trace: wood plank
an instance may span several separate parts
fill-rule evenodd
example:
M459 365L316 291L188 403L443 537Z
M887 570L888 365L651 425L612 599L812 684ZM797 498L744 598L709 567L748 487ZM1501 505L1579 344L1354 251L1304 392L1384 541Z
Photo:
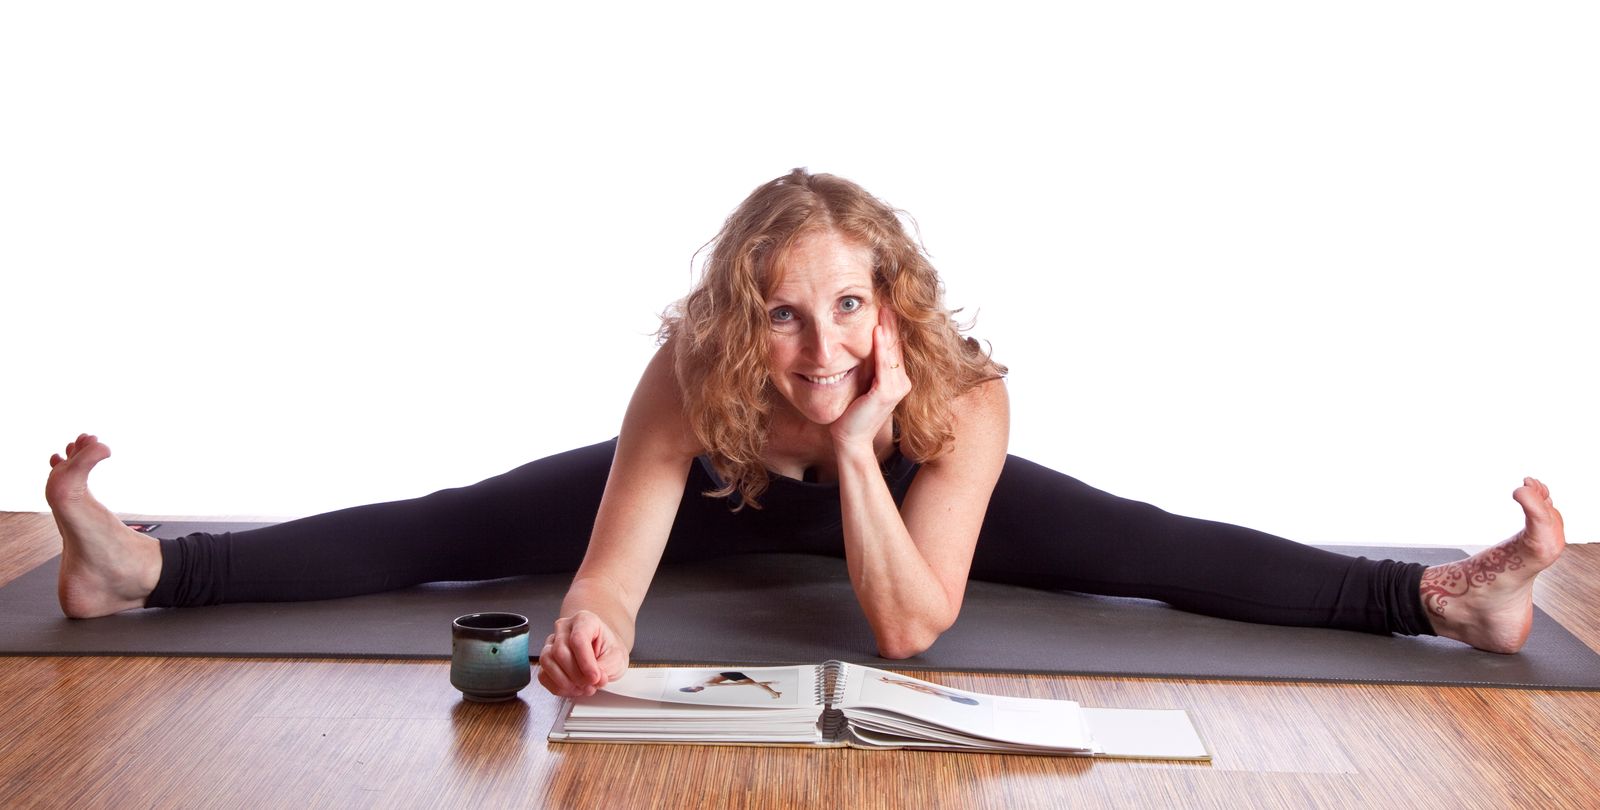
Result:
M916 673L935 681L984 692L1077 699L1091 706L1187 708L1217 755L1212 764L1096 761L999 755L631 745L548 745L544 740L558 702L535 687L508 704L461 702L443 661L296 660L127 657L0 658L0 806L510 806L765 808L804 806L1027 807L1061 806L1340 807L1593 807L1600 782L1600 693L1405 686L1198 681L963 673ZM1595 613L1600 580L1600 546L1579 546L1541 581L1538 602L1593 647L1600 647ZM58 552L59 542L48 516L0 513L0 581L7 581Z
M47 514L0 512L0 553L0 585L7 583L61 553L61 538L52 518Z

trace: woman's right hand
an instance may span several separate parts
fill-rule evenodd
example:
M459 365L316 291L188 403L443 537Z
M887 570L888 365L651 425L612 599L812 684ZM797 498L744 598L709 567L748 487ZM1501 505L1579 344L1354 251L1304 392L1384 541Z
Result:
M586 610L579 610L571 616L558 619L539 656L539 682L552 693L561 697L580 697L592 695L601 687L621 676L628 667L628 651L616 635L596 613Z

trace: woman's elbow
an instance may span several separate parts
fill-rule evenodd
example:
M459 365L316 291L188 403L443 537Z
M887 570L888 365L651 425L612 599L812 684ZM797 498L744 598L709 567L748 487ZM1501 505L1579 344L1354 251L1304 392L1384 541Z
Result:
M897 660L914 657L929 649L953 622L942 624L936 627L906 628L897 631L877 634L877 645L879 656L886 659Z
M911 658L923 652L932 646L932 640L925 642L912 642L896 641L891 643L879 642L878 647L878 655L884 659L897 660Z

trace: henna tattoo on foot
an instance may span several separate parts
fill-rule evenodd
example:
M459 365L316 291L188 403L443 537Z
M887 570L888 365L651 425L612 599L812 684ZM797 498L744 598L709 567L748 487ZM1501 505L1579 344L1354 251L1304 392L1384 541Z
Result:
M1421 599L1435 615L1442 616L1451 599L1465 596L1471 588L1485 586L1493 582L1501 573L1521 569L1525 565L1522 552L1523 540L1519 538L1513 541L1489 550L1463 561L1430 567L1423 574L1420 590Z

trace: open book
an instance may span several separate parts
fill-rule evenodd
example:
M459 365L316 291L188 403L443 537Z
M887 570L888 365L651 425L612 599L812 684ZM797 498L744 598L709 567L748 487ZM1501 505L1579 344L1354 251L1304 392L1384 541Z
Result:
M1159 759L1210 760L1210 754L1183 710L1085 709L1072 701L1000 696L969 692L874 668L830 660L822 665L729 669L701 668L633 668L592 697L564 701L548 739L559 742L641 742L761 745L846 746L860 748L898 748Z

